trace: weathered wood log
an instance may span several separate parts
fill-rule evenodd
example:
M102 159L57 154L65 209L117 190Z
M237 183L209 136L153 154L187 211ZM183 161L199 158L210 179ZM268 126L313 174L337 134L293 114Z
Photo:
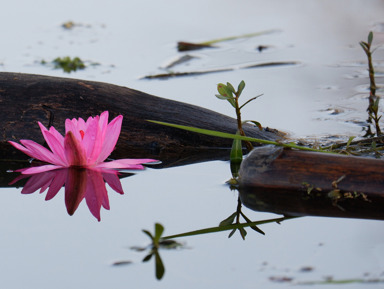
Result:
M257 148L251 152L241 165L239 190L241 199L244 205L254 210L294 216L304 216L308 215L319 216L379 219L384 219L384 161L375 159L340 155L289 150L278 147L267 146Z
M232 133L236 133L236 123L234 119L207 109L188 104L161 98L128 88L105 83L37 75L0 72L0 104L1 114L0 159L14 160L19 159L26 159L26 155L21 154L7 143L8 140L31 139L41 143L45 142L37 124L37 120L48 126L51 118L55 127L63 134L65 119L81 117L85 119L99 114L103 111L108 110L110 114L110 119L120 114L124 116L121 134L112 158L142 158L147 157L161 160L164 166L171 166L209 160L226 158L232 141L198 134L151 123L146 120L156 120ZM266 129L262 131L248 124L245 128L246 135L266 139L274 139L278 138L277 134Z

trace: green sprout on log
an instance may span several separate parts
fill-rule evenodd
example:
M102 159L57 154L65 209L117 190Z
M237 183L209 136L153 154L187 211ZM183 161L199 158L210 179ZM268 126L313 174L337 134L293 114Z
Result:
M242 136L246 137L243 127L243 123L251 122L257 126L262 131L262 127L260 123L252 120L242 121L241 114L241 109L246 105L260 96L259 95L250 99L240 106L239 99L245 87L245 82L241 80L236 91L231 83L227 82L227 84L219 83L217 87L219 94L215 94L217 98L228 101L235 109L236 116L237 120L237 126L238 128L236 134ZM242 160L243 156L242 145L242 141L234 138L230 155L230 162L232 175L234 180L238 179L238 174ZM245 144L249 152L253 149L253 144L249 141L244 141Z
M368 70L369 72L370 86L369 105L367 109L368 113L368 120L367 118L368 126L367 131L365 136L373 136L375 135L371 130L370 124L374 124L376 131L376 136L382 135L379 123L381 116L378 116L379 102L380 97L376 95L376 91L377 87L375 81L374 73L374 68L372 62L372 53L375 51L371 51L371 48L373 39L373 35L372 30L368 36L367 42L360 42L360 44L367 56L368 60Z
M235 109L237 119L237 123L238 129L237 133L242 136L246 136L242 127L244 123L251 122L255 124L261 131L262 129L261 125L258 121L248 120L243 122L241 118L241 109L246 105L252 101L256 99L262 95L259 95L250 99L240 106L239 103L239 98L245 87L245 82L241 80L236 91L231 83L227 82L227 85L220 83L216 86L219 93L216 97L223 100L227 100ZM246 147L250 152L253 148L252 143L245 141Z

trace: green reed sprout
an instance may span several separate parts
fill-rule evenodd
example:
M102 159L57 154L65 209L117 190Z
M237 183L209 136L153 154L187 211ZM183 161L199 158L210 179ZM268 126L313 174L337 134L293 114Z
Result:
M249 122L253 123L261 129L262 129L261 124L256 121L247 121L249 120L243 122L241 118L241 109L246 105L252 101L258 98L260 95L252 98L247 101L242 105L239 104L239 99L245 87L245 82L241 80L236 91L231 83L227 82L227 85L220 83L216 86L219 93L220 94L216 94L216 97L222 100L227 100L235 109L236 116L237 118L238 134L242 136L246 136L242 127L244 123ZM245 141L245 145L250 152L253 148L251 142Z
M379 102L380 97L376 95L376 91L377 87L375 81L374 73L374 68L372 62L372 53L375 51L371 51L372 44L373 40L373 35L372 30L368 36L367 42L360 42L360 44L367 56L368 60L368 70L369 72L370 86L369 105L367 109L368 113L368 120L367 118L368 126L366 136L375 136L371 131L370 125L372 122L375 127L377 136L382 135L379 123L381 116L378 116Z

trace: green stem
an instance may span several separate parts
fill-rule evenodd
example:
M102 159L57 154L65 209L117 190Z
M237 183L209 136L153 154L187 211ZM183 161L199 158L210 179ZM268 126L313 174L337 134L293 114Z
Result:
M239 102L238 101L239 97L240 96L236 95L234 101L235 99L235 107L237 118L237 124L240 135L245 137L246 136L244 131L242 127L241 112L241 110L239 106ZM248 141L244 141L246 146L248 150L249 151L251 151L253 149L253 145Z
M376 94L376 89L377 89L375 81L374 73L374 69L372 61L372 56L371 47L373 35L371 31L368 37L368 42L360 42L367 56L368 60L368 67L370 83L370 87L369 104L367 111L368 111L368 123L374 123L376 130L376 134L377 136L381 135L381 131L379 122L380 118L378 115L378 97ZM370 132L370 126L368 129L368 135Z

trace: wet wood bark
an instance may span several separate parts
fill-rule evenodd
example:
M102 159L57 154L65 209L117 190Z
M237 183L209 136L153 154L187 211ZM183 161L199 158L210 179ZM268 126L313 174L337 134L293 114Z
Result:
M266 146L257 148L243 161L240 171L240 195L244 205L254 210L294 216L304 216L308 215L319 216L378 219L384 219L384 161L375 159L323 153L318 153L290 150L277 147Z
M231 140L207 136L150 123L146 120L156 120L231 133L236 133L236 121L232 118L201 107L157 97L146 93L120 86L98 82L38 75L0 72L0 119L1 123L0 146L0 160L25 160L27 157L9 145L8 140L32 139L39 143L43 144L44 140L37 123L39 121L47 127L50 123L63 134L65 119L72 118L95 116L106 110L110 112L110 120L120 114L124 116L121 134L112 158L153 158L163 160L163 166L171 166L216 159L226 159L229 154L227 149L231 147ZM277 134L266 129L262 131L248 124L245 128L246 135L266 139L274 139L278 138Z

